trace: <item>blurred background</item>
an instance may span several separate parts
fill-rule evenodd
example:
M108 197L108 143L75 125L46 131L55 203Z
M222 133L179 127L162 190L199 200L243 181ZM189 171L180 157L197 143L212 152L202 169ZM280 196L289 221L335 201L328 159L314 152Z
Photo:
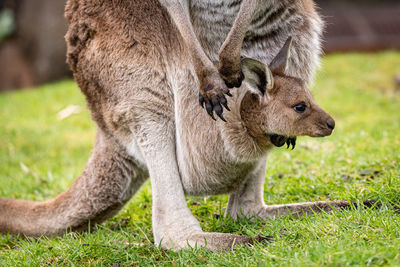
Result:
M38 85L72 76L65 62L66 49L64 39L67 25L63 15L65 0L0 0L0 91L13 90ZM400 49L400 0L316 0L326 23L324 53L359 51L371 52L388 49Z

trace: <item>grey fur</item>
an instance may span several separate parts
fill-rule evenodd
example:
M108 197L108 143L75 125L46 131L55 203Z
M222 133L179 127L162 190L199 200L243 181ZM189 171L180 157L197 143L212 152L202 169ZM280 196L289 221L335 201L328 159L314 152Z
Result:
M320 36L322 25L311 1L244 0L240 6L233 1L211 0L205 1L141 0L121 1L99 0L67 0L66 12L69 28L66 38L68 49L67 60L82 91L85 95L94 120L98 127L98 134L93 153L81 175L69 189L53 200L42 202L0 199L0 232L18 233L31 236L60 235L67 229L80 230L86 229L89 223L98 223L114 215L132 196L149 176L153 194L153 221L154 243L177 250L198 244L212 250L226 250L237 244L252 243L252 238L237 235L218 233L205 233L186 205L185 194L197 195L231 193L226 213L235 218L239 216L270 218L291 211L297 213L308 212L312 209L329 210L331 206L349 205L344 202L307 203L285 206L266 206L263 199L263 190L266 156L272 145L268 138L269 133L293 137L298 135L325 136L333 132L325 123L333 123L333 119L316 104L306 86L310 81L318 63ZM275 86L262 95L254 93L257 89L245 82L239 88L231 90L234 97L227 99L231 111L223 113L227 122L213 121L197 103L199 92L212 100L222 91L227 92L224 82L240 81L240 56L248 56L263 61L261 72L265 70L290 34L294 39L285 75L278 73L273 74ZM304 101L309 107L307 117L299 116L291 107L299 101ZM218 67L211 62L220 58ZM212 86L207 91L203 85Z

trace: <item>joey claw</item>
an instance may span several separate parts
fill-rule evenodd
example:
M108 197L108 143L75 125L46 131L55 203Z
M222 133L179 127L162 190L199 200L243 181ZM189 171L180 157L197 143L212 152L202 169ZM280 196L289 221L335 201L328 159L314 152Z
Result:
M200 93L199 95L199 103L203 109L204 107L204 101L205 103L204 98Z
M228 90L225 94L229 96L230 97L232 97L232 95Z
M286 141L287 147L287 149L289 149L291 142L290 144L290 139L289 137Z
M290 142L292 146L292 150L295 148L296 144L296 137L294 137L290 139L291 141Z

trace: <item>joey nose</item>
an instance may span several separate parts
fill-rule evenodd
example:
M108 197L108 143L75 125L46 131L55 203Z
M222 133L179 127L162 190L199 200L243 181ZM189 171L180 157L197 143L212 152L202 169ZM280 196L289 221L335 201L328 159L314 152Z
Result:
M334 122L333 118L329 117L327 121L327 127L332 130L334 129L335 125L335 120Z

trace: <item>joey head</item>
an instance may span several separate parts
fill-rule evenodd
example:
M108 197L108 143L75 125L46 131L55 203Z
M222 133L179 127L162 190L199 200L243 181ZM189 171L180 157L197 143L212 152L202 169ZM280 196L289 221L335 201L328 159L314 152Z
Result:
M315 101L305 82L298 78L287 76L284 73L288 61L291 42L291 38L289 38L280 52L268 66L256 60L247 58L242 60L243 70L250 87L256 89L246 93L241 103L241 116L246 126L255 139L263 140L267 137L273 145L280 147L286 143L288 147L292 144L292 150L295 146L296 142L296 136L300 136L323 137L331 134L335 126L335 122L332 117L323 110Z

